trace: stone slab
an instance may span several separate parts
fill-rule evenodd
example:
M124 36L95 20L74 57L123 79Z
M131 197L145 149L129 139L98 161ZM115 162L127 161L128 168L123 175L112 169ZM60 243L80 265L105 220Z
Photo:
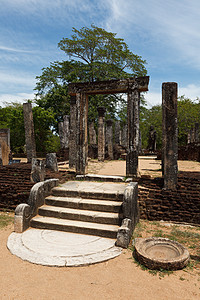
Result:
M115 239L111 239L94 236L50 230L41 230L32 228L22 233L11 233L8 239L7 246L11 253L26 261L47 266L57 266L61 267L68 266L79 266L97 263L105 261L115 257L121 254L122 250L121 248L115 246Z
M58 186L60 187L54 188L54 190L61 189L65 189L69 191L85 192L92 193L97 193L95 192L104 193L113 193L114 195L117 194L123 194L127 184L123 183L114 183L96 182L92 182L88 183L87 181L82 182L80 181L69 181L65 183Z
M88 180L109 182L123 182L125 181L125 177L121 176L104 175L92 174L89 174L85 175L77 175L76 178L78 180Z

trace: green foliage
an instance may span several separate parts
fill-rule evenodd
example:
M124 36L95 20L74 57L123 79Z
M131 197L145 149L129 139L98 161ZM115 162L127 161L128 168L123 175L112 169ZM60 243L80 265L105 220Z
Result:
M9 215L8 213L4 212L2 213L1 211L0 216L0 229L1 229L7 226L13 222L14 221L14 217Z
M162 144L162 106L160 105L156 105L149 109L148 109L145 107L142 108L140 112L140 126L142 141L142 148L147 149L148 143L149 130L151 125L153 125L155 130L156 130L157 136L156 140L157 148L160 149Z
M194 128L195 124L196 123L200 123L200 100L198 97L195 102L190 99L185 97L186 96L180 96L178 100L178 133L179 133L178 137L179 141L179 145L185 145L187 141L187 133L188 133L190 129Z
M87 76L85 81L107 80L113 78L119 79L120 78L125 78L131 75L134 76L142 76L146 75L146 70L144 66L146 62L142 60L140 56L134 54L129 50L127 45L123 39L117 38L115 33L108 32L91 24L91 28L84 27L79 30L73 28L72 30L74 34L72 34L71 39L67 38L63 38L58 45L68 56L82 61L87 66L86 71ZM125 70L130 70L129 75Z
M14 104L7 104L7 106L3 108L0 107L0 128L9 128L10 130L11 147L12 151L21 152L23 152L25 141L24 121L23 114L23 106L17 103L12 103Z
M69 114L69 109L68 84L71 82L91 82L100 80L104 80L126 78L134 76L145 76L147 72L145 67L146 61L139 56L132 53L123 39L117 38L115 33L108 32L91 24L91 28L84 27L79 30L73 28L71 38L64 38L59 42L58 47L66 53L69 58L68 61L50 63L50 67L43 68L42 75L36 77L37 81L36 85L37 97L35 101L39 106L47 109L51 108L55 113L55 117L57 121L61 120L63 115ZM124 100L121 96L108 95L106 96L99 95L97 96L91 96L89 100L89 121L97 119L97 106L105 106L108 113L108 118L115 118L120 106Z
M50 141L53 141L54 136L50 128L55 124L55 120L54 115L51 110L46 110L40 107L33 107L33 113L34 127L36 144L36 148L38 152L49 152L50 148L50 144L49 146ZM52 151L55 147L55 145L52 145Z
M59 146L58 137L54 135L51 129L56 123L55 117L53 112L49 109L46 110L40 107L33 107L33 115L35 135L36 144L36 148L37 152L53 152L58 150ZM3 108L0 107L0 128L10 128L11 148L12 152L19 153L24 153L25 137L24 121L23 110L23 105L16 103L12 103Z
M178 145L186 145L187 141L187 134L190 129L194 128L195 123L200 123L200 101L197 97L196 101L193 101L188 98L185 98L185 96L181 96L178 100L178 108L177 106L178 114ZM162 145L162 105L156 105L149 109L142 107L140 113L140 127L142 138L142 147L146 150L148 143L148 134L150 126L153 125L157 133L157 148L160 149Z

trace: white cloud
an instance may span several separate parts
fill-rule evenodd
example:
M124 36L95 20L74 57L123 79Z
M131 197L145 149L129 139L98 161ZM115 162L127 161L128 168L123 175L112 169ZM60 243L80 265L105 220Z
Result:
M1 91L4 86L5 88L5 85L19 85L23 86L30 87L34 86L36 82L35 78L30 75L25 73L25 72L20 74L19 72L13 72L12 74L7 72L0 71L0 81Z
M188 98L192 100L196 100L198 96L200 98L200 85L190 84L189 85L182 87L183 86L178 86L178 97L179 97L184 95L187 99ZM148 108L150 108L155 105L161 105L162 103L162 90L159 91L161 92L151 91L148 92L144 95L147 102Z
M166 1L160 0L142 0L144 1L136 0L111 0L110 3L111 14L106 24L107 28L118 33L123 36L127 36L136 43L140 43L144 41L146 47L155 49L153 55L156 62L155 53L162 55L162 53L158 53L158 49L162 49L164 55L166 50L169 55L174 56L178 60L184 62L184 64L194 64L193 67L200 69L200 54L199 56L200 42L199 34L200 30L200 4L199 0L189 1L191 0L170 0Z
M59 23L67 18L77 18L79 12L93 12L98 5L98 1L83 0L41 0L1 0L1 12L7 11L17 13L20 15L27 16L25 15L29 14L33 17L37 17L39 22L39 18L42 18L42 21L47 21L52 22L52 18L55 19L57 23Z
M150 108L153 106L157 105L161 105L162 101L162 97L161 93L155 92L148 92L144 95L146 102L147 100L147 107Z
M17 93L16 95L10 94L0 94L0 106L3 107L7 104L5 103L13 103L11 102L23 103L27 101L25 100L30 100L34 99L34 94L32 93Z
M15 48L8 47L0 45L0 50L12 52L23 53L30 53L33 51L19 49Z
M190 98L192 100L196 100L197 96L198 97L200 98L200 82L199 85L191 84L188 85L184 87L180 87L179 90L179 96L185 95L186 98Z

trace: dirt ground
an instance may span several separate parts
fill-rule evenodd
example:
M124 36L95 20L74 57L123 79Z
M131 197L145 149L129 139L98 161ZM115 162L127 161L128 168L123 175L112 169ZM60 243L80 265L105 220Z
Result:
M93 172L97 174L106 175L112 175L125 176L126 174L126 161L120 160L111 161L107 161L104 163L100 163L99 164L97 160L91 160L89 163L88 169L89 173ZM160 160L150 159L139 158L139 173L142 175L150 175L153 177L160 177L162 176L161 169L161 162ZM183 171L200 172L200 164L199 162L191 161L178 161L178 169L179 171Z
M142 270L134 261L132 257L132 251L127 249L118 257L103 263L82 267L48 267L32 264L22 260L10 253L6 246L8 237L13 230L13 225L10 225L0 231L0 299L16 299L14 300L29 299L49 299L95 299L150 299L154 300L175 299L186 300L200 299L200 279L199 272L186 272L183 270L176 271L169 275L165 275L162 279L159 275L153 275L146 270ZM102 174L119 175L125 175L125 161L115 161L98 164L95 162L90 162L89 168L90 172ZM146 174L159 174L160 162L149 160L148 161L140 160L140 172ZM200 163L190 162L179 162L179 169L187 171L200 171Z

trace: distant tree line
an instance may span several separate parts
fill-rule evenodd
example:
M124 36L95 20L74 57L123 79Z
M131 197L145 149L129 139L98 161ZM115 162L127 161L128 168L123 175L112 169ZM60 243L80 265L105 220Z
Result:
M46 109L36 106L33 109L33 114L35 133L37 152L55 152L59 150L60 146L59 138L53 129L54 124L57 122L55 114L51 109ZM11 148L14 153L24 153L25 137L23 110L23 104L13 103L11 104L7 104L4 108L0 107L0 128L10 128L11 136ZM186 145L187 141L187 134L195 125L195 123L200 123L200 98L193 101L188 98L181 96L178 100L178 145ZM140 127L142 139L142 148L146 149L148 145L148 135L150 126L153 125L157 133L157 146L160 150L162 143L162 105L156 105L151 108L147 108L143 106L140 112ZM125 104L123 114L119 115L122 125L126 123L126 117L125 113L126 107Z

